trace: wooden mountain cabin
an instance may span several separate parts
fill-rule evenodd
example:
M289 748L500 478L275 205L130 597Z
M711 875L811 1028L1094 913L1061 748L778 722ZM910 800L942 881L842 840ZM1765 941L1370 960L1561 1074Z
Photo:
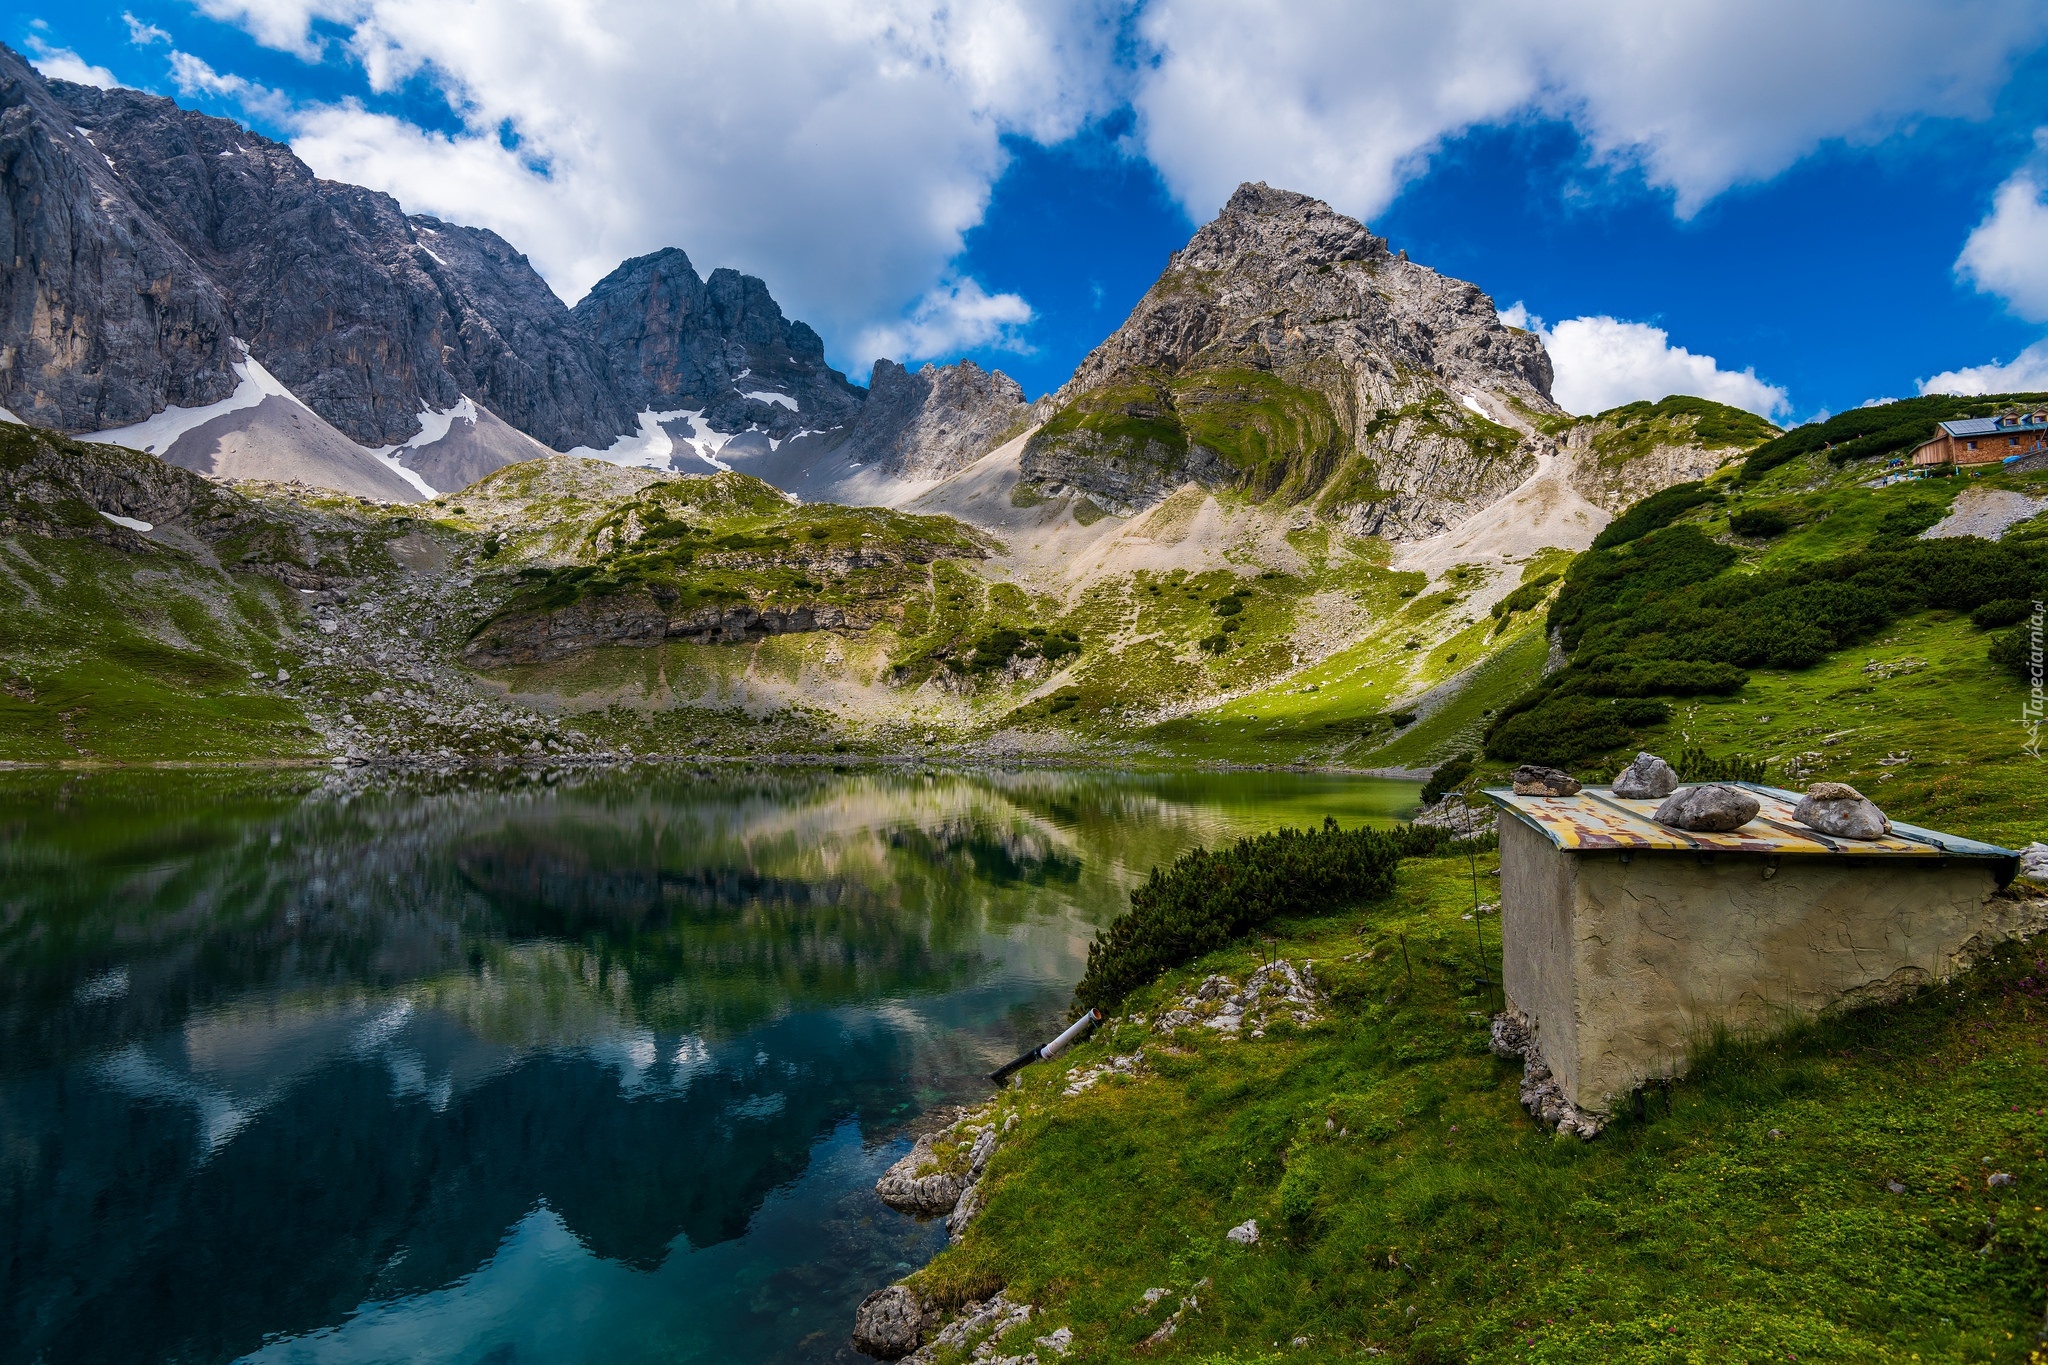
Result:
M2048 449L2048 410L2005 413L1992 417L1960 419L1940 422L1934 435L1915 450L1911 461L1915 467L1993 465Z

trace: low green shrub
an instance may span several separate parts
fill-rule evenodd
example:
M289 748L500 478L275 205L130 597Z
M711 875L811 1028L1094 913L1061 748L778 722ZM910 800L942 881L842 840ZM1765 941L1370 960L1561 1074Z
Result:
M1740 535L1757 538L1774 538L1783 534L1790 529L1791 521L1783 512L1770 508L1751 508L1732 513L1729 518L1730 529Z
M1717 500L1718 494L1708 490L1702 482L1694 481L1672 485L1633 504L1596 536L1592 548L1598 550L1611 548L1627 543L1668 525L1687 510Z
M1681 780L1694 783L1717 782L1763 782L1767 764L1765 760L1751 760L1736 756L1718 759L1710 758L1698 747L1688 746L1682 750L1679 761L1675 766Z
M1311 913L1382 896L1391 890L1400 857L1436 851L1452 842L1449 832L1424 826L1403 826L1391 831L1340 828L1328 818L1321 830L1305 832L1287 827L1213 853L1199 847L1181 856L1167 869L1154 868L1147 882L1131 892L1131 908L1098 934L1074 997L1084 1006L1108 1009L1167 969L1191 961L1283 913Z
M1971 623L1981 629L1994 629L2014 625L2029 618L2034 613L2034 602L2021 598L2001 598L1978 607L1971 612Z
M2037 648L2032 631L2025 626L1994 638L1988 650L1988 658L1997 666L2009 672L2026 684L2033 684L2043 681L2043 655Z
M1550 584L1555 583L1562 576L1555 572L1546 572L1519 586L1491 608L1491 615L1498 620L1517 612L1528 610L1541 602Z
M1988 541L1968 536L1920 541L1915 534L1941 515L1939 504L1914 502L1891 510L1868 547L1826 560L1752 572L1733 572L1739 556L1692 525L1666 526L1618 546L1591 550L1574 561L1548 615L1570 662L1495 714L1484 749L1492 758L1568 765L1629 742L1631 729L1662 722L1665 711L1648 697L1736 693L1752 668L1802 669L1873 635L1911 612L1934 609L1973 613L2007 601L2033 602L2048 595L2048 542ZM2016 645L1998 645L1993 657L2004 662Z
M1474 764L1470 755L1464 755L1449 760L1434 770L1422 789L1421 800L1425 806L1434 805L1467 778L1473 770Z

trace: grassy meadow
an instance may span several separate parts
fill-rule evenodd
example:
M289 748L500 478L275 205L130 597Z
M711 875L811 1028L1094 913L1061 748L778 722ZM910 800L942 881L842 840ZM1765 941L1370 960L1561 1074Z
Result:
M1070 1327L1076 1360L1536 1362L2028 1361L2048 1294L2048 963L2014 949L1964 979L1900 1006L1834 1018L1774 1039L1716 1045L1685 1081L1589 1143L1542 1130L1517 1105L1521 1067L1487 1051L1487 1016L1500 1005L1497 919L1473 919L1475 867L1457 855L1403 860L1394 893L1375 903L1270 926L1276 944L1226 947L1135 994L1092 1041L999 1094L995 1116L1020 1120L990 1164L985 1209L964 1238L909 1280L931 1299L956 1305L1000 1290L1041 1310L1000 1352L1022 1354L1035 1336ZM1143 1025L1215 971L1240 982L1270 953L1313 962L1328 1003L1316 1024L1270 1023L1264 1038L1228 1038L1197 1026L1164 1039ZM1070 1076L1140 1050L1139 1072L1066 1096ZM1494 900L1494 857L1479 856L1478 896ZM1224 1233L1256 1218L1259 1243L1235 1246ZM1144 1345L1188 1297L1170 1341Z

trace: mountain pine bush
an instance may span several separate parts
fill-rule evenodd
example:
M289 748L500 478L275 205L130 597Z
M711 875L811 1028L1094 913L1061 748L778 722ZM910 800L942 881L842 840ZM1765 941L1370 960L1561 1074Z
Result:
M1131 892L1131 908L1098 934L1074 997L1085 1007L1109 1008L1168 969L1190 961L1285 913L1310 913L1383 896L1393 888L1395 867L1402 856L1433 852L1452 841L1449 831L1414 824L1391 831L1340 828L1328 818L1321 830L1306 832L1287 827L1212 853L1200 847L1184 854L1168 869L1154 868L1148 881Z
M1691 525L1664 526L1620 545L1592 549L1574 562L1548 614L1571 662L1498 712L1486 737L1486 754L1495 759L1566 766L1627 743L1632 730L1666 720L1668 712L1654 697L1734 693L1752 668L1801 669L1874 635L1908 613L1931 609L2002 616L2006 601L2034 602L2048 595L2048 541L1994 542L1968 537L1920 540L1913 537L1940 509L1914 504L1890 512L1869 548L1827 560L1737 575L1726 574L1738 555Z

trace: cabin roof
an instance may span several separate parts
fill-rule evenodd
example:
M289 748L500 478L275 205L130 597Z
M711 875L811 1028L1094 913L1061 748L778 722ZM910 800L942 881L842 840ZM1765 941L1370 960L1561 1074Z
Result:
M1737 830L1721 833L1681 831L1658 823L1651 817L1660 802L1616 797L1610 789L1589 787L1571 797L1518 796L1508 788L1486 788L1483 795L1543 834L1555 847L1573 852L1606 851L1728 852L1821 857L1841 856L1925 859L1956 857L2008 860L2016 867L2018 855L2009 849L1894 821L1892 835L1878 840L1835 839L1796 823L1791 816L1801 794L1752 783L1725 783L1755 795L1761 806L1758 816Z
M1973 437L1999 434L2003 432L2023 432L2041 430L2048 427L2048 420L2041 412L2019 416L2012 415L1948 420L1939 423L1940 429L1951 437Z

